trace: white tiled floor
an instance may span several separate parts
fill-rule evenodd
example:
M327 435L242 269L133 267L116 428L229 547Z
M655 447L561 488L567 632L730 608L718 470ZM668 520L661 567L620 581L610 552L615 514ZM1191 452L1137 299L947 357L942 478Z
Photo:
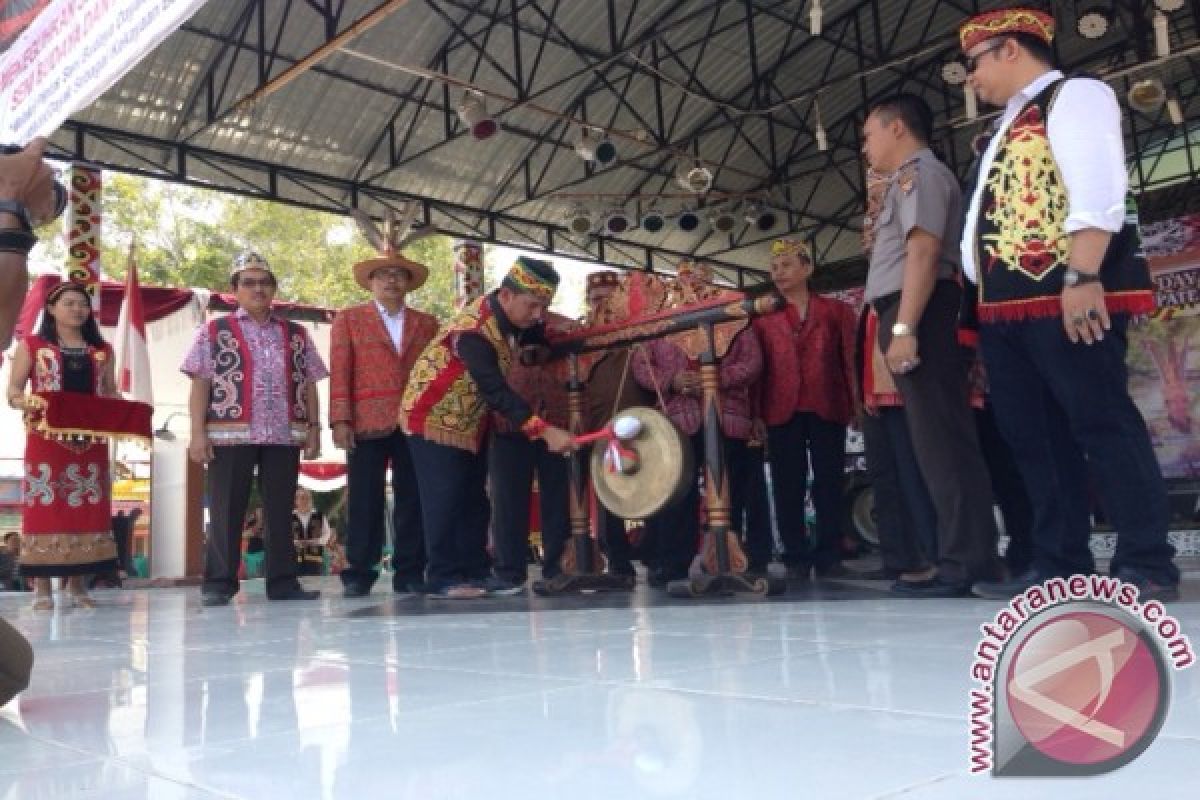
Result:
M1171 712L1159 739L1135 763L1107 776L1090 780L1002 781L967 774L967 668L979 629L998 604L977 600L904 601L862 585L808 589L769 601L687 603L648 593L545 601L523 597L481 601L393 600L381 587L369 598L345 600L330 580L317 603L268 603L254 583L229 608L201 609L197 590L168 589L97 593L100 609L33 614L26 595L0 595L0 613L31 637L38 657L33 686L0 712L0 799L79 798L174 800L209 798L472 798L867 798L1196 797L1200 752L1200 668L1175 674ZM1192 583L1171 610L1200 647L1200 594Z

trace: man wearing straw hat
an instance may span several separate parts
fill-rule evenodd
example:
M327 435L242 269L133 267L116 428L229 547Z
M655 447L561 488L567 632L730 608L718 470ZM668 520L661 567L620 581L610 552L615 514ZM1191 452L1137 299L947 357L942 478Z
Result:
M406 435L397 425L401 401L413 364L437 332L437 318L406 305L406 295L426 283L428 268L397 253L362 261L353 265L354 280L371 294L372 300L343 310L336 315L331 334L330 420L335 444L346 451L348 470L348 517L344 543L347 565L340 574L346 597L365 596L376 581L385 538L386 475L389 464L392 472L393 513L393 590L404 595L418 591L424 582L425 547L416 477Z

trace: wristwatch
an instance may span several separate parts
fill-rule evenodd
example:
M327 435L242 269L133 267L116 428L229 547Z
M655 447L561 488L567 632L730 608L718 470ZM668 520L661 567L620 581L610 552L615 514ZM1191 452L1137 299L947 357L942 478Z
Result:
M895 337L915 336L914 327L906 323L898 322L892 325L891 332L894 338Z
M1091 283L1101 283L1101 276L1097 273L1083 272L1074 268L1068 267L1065 271L1063 277L1064 286L1071 288Z
M22 204L15 200L0 200L0 213L10 213L17 217L21 224L23 230L27 231L32 231L33 227L31 218L28 209Z

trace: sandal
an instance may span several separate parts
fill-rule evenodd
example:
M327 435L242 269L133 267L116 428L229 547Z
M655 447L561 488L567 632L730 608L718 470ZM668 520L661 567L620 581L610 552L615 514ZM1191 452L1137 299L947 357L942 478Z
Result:
M54 602L53 595L35 595L31 610L38 611L50 611L54 610Z
M96 602L88 595L84 593L72 593L67 594L71 604L74 608L85 609L92 609L96 608Z

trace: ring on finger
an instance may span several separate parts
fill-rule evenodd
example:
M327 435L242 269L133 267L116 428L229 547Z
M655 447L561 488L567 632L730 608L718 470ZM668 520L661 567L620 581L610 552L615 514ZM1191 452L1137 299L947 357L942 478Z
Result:
M1095 320L1099 319L1100 315L1097 309L1094 308L1087 311L1087 318L1090 320Z

